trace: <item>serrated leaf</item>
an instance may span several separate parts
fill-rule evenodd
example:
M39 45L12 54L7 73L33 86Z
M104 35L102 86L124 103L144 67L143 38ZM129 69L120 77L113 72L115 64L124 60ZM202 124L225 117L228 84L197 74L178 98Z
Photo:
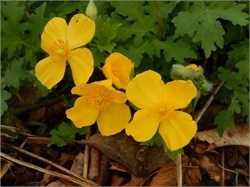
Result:
M25 61L28 62L30 61L31 62L31 66L34 67L36 62L36 58L35 53L40 50L40 45L41 41L40 36L46 23L47 19L48 18L44 18L44 14L47 4L48 3L44 2L37 8L36 7L35 13L31 14L29 22L28 30L29 32L29 38L28 36L25 40L27 44L28 42L31 47L27 47L26 45L25 51L26 49Z
M145 4L143 1L112 1L111 4L115 9L115 12L119 15L124 16L121 19L123 23L121 27L119 29L119 33L117 39L120 40L124 41L130 38L134 38L133 42L136 46L143 42L143 37L150 33L152 33L156 34L157 32L156 17L151 13L154 13L152 3ZM125 16L127 21L123 20ZM112 14L112 19L114 16L114 14ZM132 8L127 8L129 7L134 7ZM151 11L148 10L153 10Z
M4 112L8 109L8 104L7 106L6 100L10 98L11 96L11 95L8 91L4 90L1 90L1 116L2 116Z
M225 32L220 22L218 21L210 22L208 21L202 25L199 25L198 29L197 27L197 32L194 37L193 40L195 43L200 42L202 43L201 46L205 53L206 58L208 58L211 54L212 51L216 51L217 47L223 48L224 43L224 39L223 36L225 33ZM216 43L217 45L217 46L215 45ZM208 31L209 29L209 33ZM214 29L211 29L212 28Z
M21 59L13 59L8 65L8 67L6 71L5 72L4 80L7 84L8 87L13 86L15 88L19 88L20 82L20 81L25 79L26 77L26 73L25 71L22 67L23 63L24 63L23 59L19 58Z
M8 58L10 59L11 57L15 55L16 50L19 49L19 51L22 47L22 45L26 45L28 46L30 45L25 42L24 41L24 33L28 26L28 22L22 23L21 24L21 20L24 13L24 6L22 6L21 2L9 1L7 2L1 2L2 7L1 8L2 12L1 23L1 31L2 35L1 40L2 38L1 45L1 49L2 51L6 49L7 49Z
M217 130L220 136L222 136L225 130L225 129L229 128L233 128L235 127L235 123L234 120L233 115L230 111L226 110L222 110L224 111L220 111L218 115L216 116L214 124L215 123L217 126Z
M177 61L178 62L183 63L185 58L197 58L197 57L196 53L192 50L190 45L183 40L181 39L174 41L173 37L168 37L166 41L153 40L153 48L156 49L161 49L164 51L164 55L167 62L169 62L173 59Z
M117 44L113 41L115 37L116 37L118 32L117 29L122 25L119 23L111 23L111 22L110 18L105 16L106 17L99 17L96 21L96 27L95 38L93 42L92 48L98 48L100 52L105 52L112 53L112 52L114 48Z
M75 138L76 134L82 135L88 132L89 132L89 128L78 128L74 126L64 122L63 122L59 125L58 130L56 129L51 130L50 134L51 136L51 141L49 145L50 147L53 144L57 145L58 147L62 147L66 145L66 140L73 140Z
M176 26L175 37L182 36L186 34L193 38L193 42L197 43L201 42L201 46L204 50L206 58L210 56L212 51L215 51L218 47L222 48L224 44L223 36L225 33L220 21L217 20L220 18L225 19L230 21L234 24L245 25L248 23L248 15L243 12L245 5L241 4L237 4L233 2L227 2L224 4L220 2L208 2L210 3L202 2L194 2L188 10L184 12L179 13L172 21Z
M249 15L243 11L247 5L234 2L227 2L225 3L217 2L212 6L213 10L214 8L215 14L219 14L217 16L221 18L232 22L232 24L237 25L244 26L248 24L249 22L248 17L249 19ZM235 16L236 15L238 16Z

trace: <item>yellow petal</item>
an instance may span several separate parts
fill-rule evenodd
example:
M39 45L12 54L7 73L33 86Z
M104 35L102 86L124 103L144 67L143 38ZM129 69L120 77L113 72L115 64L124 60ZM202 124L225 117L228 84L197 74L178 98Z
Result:
M68 109L66 112L67 118L73 121L74 125L79 128L81 128L85 126L89 126L93 124L94 124L97 119L99 112L98 110L94 108L87 104L86 99L82 97L81 97L76 100L76 101L73 108Z
M83 14L75 14L71 19L69 23L67 33L67 37L69 44L70 48L72 49L83 46L91 41L94 35L95 31L95 23L94 21Z
M113 135L118 133L122 131L128 124L129 121L131 117L130 111L129 107L125 104L118 104L112 103L104 110L100 111L100 113L97 120L98 128L102 135L107 136Z
M156 72L149 70L144 72L137 75L133 80L129 82L126 92L127 97L133 104L139 108L146 108L155 106L158 103L163 91L164 87L164 83L161 79L161 75Z
M112 81L110 80L103 80L101 81L96 81L92 83L88 84L83 83L79 84L72 88L71 92L72 94L83 95L89 95L87 94L95 92L101 87L98 87L102 85L109 88L112 87Z
M197 126L195 122L189 114L181 111L174 111L169 117L162 120L159 127L159 133L163 139L167 146L171 151L174 151L184 147L185 146L189 143L194 136L197 130Z
M163 96L165 105L171 108L176 109L185 108L197 94L197 90L192 81L190 80L185 81L183 80L176 80L166 83Z
M41 36L41 48L49 54L51 55L53 53L55 46L61 42L66 42L66 38L67 24L65 20L62 18L56 17L54 18L53 18L47 23Z
M57 56L50 56L38 62L35 68L35 74L38 80L45 86L49 89L50 89L60 81L61 81L64 75L66 67L66 63L65 61L61 61L61 58Z
M134 115L134 117L132 121L125 130L127 135L131 135L136 141L141 142L147 141L151 139L155 134L157 132L160 120L158 115L155 115L153 111L148 109L144 109L137 111Z
M113 53L107 58L103 67L103 72L106 77L106 78L111 79L116 87L120 89L121 88L126 89L128 82L129 84L130 78L130 74L134 67L134 65L130 59L129 59L125 56L119 53L115 52L116 53Z
M86 83L89 79L92 74L94 69L93 65L94 61L92 54L89 49L85 48L77 48L79 49L72 50L69 54L68 59L72 72L74 81L76 85L82 83Z

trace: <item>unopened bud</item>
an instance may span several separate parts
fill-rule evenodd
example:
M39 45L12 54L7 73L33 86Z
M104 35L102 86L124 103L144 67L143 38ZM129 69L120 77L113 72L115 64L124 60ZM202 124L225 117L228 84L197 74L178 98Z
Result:
M95 20L95 19L97 16L98 11L93 1L94 0L90 0L86 9L86 15L90 18L94 20Z

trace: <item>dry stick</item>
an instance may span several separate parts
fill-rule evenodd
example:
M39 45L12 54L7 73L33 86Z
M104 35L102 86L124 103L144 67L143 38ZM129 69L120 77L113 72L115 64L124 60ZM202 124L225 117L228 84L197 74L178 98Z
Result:
M8 161L8 163L4 165L2 169L1 170L0 178L2 178L7 172L10 168L11 166L11 162ZM27 137L24 142L19 146L19 148L23 148L26 142L27 142Z
M2 152L0 152L0 156L4 157L4 158L13 162L29 168L54 176L65 179L66 180L73 182L76 184L83 186L98 186L97 184L91 181L86 181L88 180L82 181L80 180L70 176L56 172L45 169L29 163L19 160L10 156L9 155Z
M27 136L34 136L34 135L24 132L23 132L18 128L10 126L4 125L0 125L1 130L8 130L12 132L21 134Z
M89 159L90 149L89 145L85 145L84 158L83 173L83 177L87 179L88 177L88 171ZM86 141L90 136L90 135L88 132L86 135Z
M21 148L10 145L7 145L14 149L18 151L34 158L40 160L53 166L58 169L63 171L71 175L72 175L81 180L87 180L85 179L71 171L55 163L44 158L32 153Z
M211 103L215 97L215 96L223 85L224 83L224 81L222 81L217 87L212 94L208 100L205 105L195 118L194 120L197 124L201 118ZM176 159L177 171L177 186L180 187L182 186L182 169L181 154L178 154Z
M222 168L221 175L220 186L224 186L225 184L225 152L224 147L222 147L221 158L221 162Z

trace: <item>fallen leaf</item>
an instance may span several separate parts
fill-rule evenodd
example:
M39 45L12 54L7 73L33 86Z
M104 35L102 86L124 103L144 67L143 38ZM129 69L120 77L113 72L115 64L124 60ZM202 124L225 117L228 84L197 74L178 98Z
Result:
M205 141L209 143L210 144L208 148L207 147L207 151L214 149L218 147L221 147L229 145L233 145L250 146L249 126L245 123L244 124L240 124L236 125L236 128L225 130L225 131L222 137L220 137L216 129L209 130L205 131L201 131L196 133L196 138L201 141Z
M191 159L189 163L190 163L185 170L184 174L183 175L183 181L184 181L183 183L188 186L199 186L202 179L201 174L199 167L194 165L193 159Z
M162 148L155 146L150 147L142 146L132 138L123 133L112 136L103 136L99 134L92 135L88 140L87 139L85 143L96 148L109 158L120 163L131 171L135 176L140 177L148 176L151 173L162 166L168 159L163 152Z
M82 176L83 169L84 159L84 154L80 152L81 153L79 153L76 155L74 161L73 159L73 163L70 170L74 173L78 175Z
M56 187L54 186L58 187L56 186L64 187L65 185L61 182L59 180L55 180L57 181L54 181L48 184L47 186L50 187Z
M169 159L165 165L158 170L156 175L154 176L149 185L152 186L173 186L177 184L177 171L176 164L174 161L170 160ZM188 163L188 158L186 155L182 155L182 167L184 168ZM184 170L183 171L184 173Z
M91 148L90 153L90 160L89 167L88 178L91 180L95 182L98 182L100 175L99 177L100 173L100 159L101 155L100 157L100 152L94 148Z
M220 165L219 160L220 160L219 155L215 154L199 154L194 160L197 164L198 165L202 168L206 170L210 177L212 179L217 182L220 182L221 178L221 176L222 168L218 166ZM224 179L227 180L231 178L231 174L232 173L225 171L225 175Z

